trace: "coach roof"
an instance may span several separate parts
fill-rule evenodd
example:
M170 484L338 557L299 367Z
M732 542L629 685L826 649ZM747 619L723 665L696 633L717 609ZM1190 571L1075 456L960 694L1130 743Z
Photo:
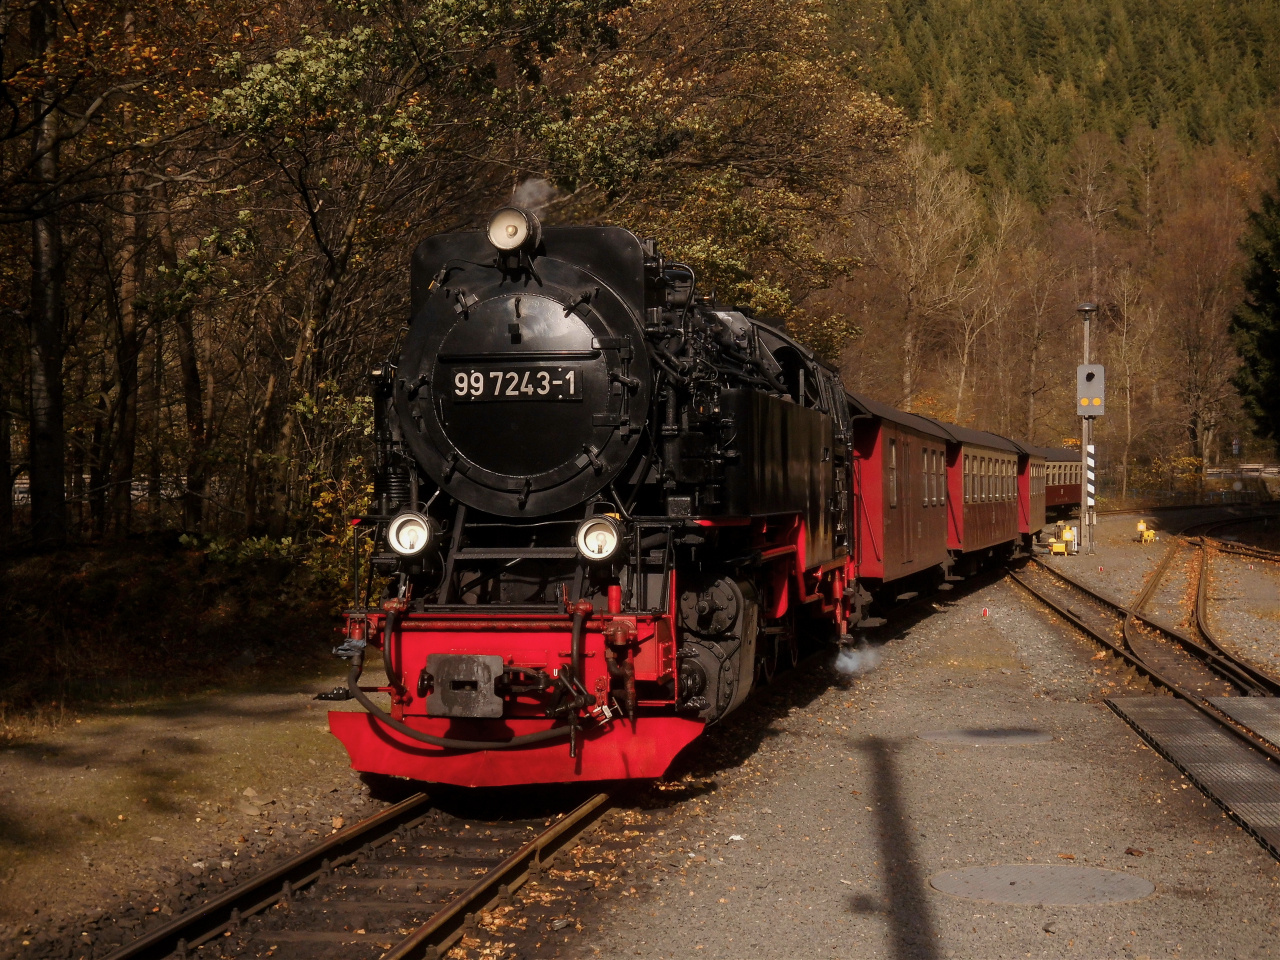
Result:
M999 435L962 426L939 421L935 421L947 434L955 442L969 446L979 446L987 448L1018 453L1023 451L1021 447L1013 441Z
M1081 462L1081 457L1079 449L1061 448L1039 448L1038 452L1045 457L1046 460L1052 462Z
M849 398L853 407L865 414L906 427L926 435L945 440L951 438L945 428L932 418L904 412L863 395L849 394Z

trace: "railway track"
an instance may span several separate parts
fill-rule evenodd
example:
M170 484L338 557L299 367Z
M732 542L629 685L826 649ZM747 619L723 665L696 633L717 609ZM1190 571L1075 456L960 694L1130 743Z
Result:
M1280 681L1223 649L1209 624L1207 606L1207 550L1204 544L1178 536L1167 550L1131 607L1099 593L1038 559L1011 576L1029 592L1084 631L1140 675L1193 705L1196 709L1229 727L1252 745L1280 763L1280 748L1230 717L1211 700L1226 697L1280 697ZM1194 617L1185 630L1143 612L1178 557L1187 548L1201 551Z
M1280 860L1280 822L1273 813L1280 795L1280 713L1276 710L1280 681L1237 656L1219 642L1208 617L1209 533L1216 524L1194 526L1200 537L1176 535L1131 606L1094 591L1062 571L1036 559L1010 575L1030 593L1095 640L1136 673L1177 700L1158 697L1108 697L1107 704ZM1147 610L1166 579L1188 550L1199 554L1183 567L1196 582L1188 583L1189 609L1180 624L1172 624Z
M255 957L358 960L432 960L445 954L469 930L476 931L481 913L512 902L516 890L568 850L615 801L610 793L597 793L568 813L549 822L456 818L434 808L421 792L335 834L111 953L106 960L158 960L169 957Z

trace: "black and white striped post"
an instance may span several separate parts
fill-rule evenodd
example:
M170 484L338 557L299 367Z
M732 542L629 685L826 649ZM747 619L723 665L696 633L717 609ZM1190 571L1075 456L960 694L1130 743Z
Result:
M1095 447L1092 441L1092 417L1086 420L1086 429L1088 436L1088 442L1085 447L1085 467L1084 472L1085 498L1082 502L1087 516L1087 522L1089 529L1088 554L1094 554L1094 532L1093 528L1096 521L1096 484L1095 480L1096 472L1096 462Z
M1082 471L1081 481L1080 544L1085 553L1092 555L1095 551L1096 495L1096 452L1092 436L1094 419L1105 412L1104 369L1101 365L1090 363L1090 324L1098 309L1097 304L1085 302L1077 307L1083 321L1083 363L1078 367L1077 382L1077 412L1082 421Z

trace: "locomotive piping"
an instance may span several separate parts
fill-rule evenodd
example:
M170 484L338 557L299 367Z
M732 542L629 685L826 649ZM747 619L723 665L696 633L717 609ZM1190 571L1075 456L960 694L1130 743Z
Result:
M574 679L578 683L582 682L582 670L583 636L587 617L591 606L580 601L578 603L587 606L587 611L576 605L572 615L571 640L571 661Z

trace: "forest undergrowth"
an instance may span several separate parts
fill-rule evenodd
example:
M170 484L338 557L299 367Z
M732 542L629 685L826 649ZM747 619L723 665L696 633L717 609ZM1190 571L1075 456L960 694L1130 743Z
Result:
M0 614L13 631L9 641L0 645L0 745L21 740L87 712L137 707L157 699L244 688L287 688L332 672L332 649L340 603L330 574L308 563L301 549L288 544L194 544L169 533L109 546L79 546L32 556L0 558Z

